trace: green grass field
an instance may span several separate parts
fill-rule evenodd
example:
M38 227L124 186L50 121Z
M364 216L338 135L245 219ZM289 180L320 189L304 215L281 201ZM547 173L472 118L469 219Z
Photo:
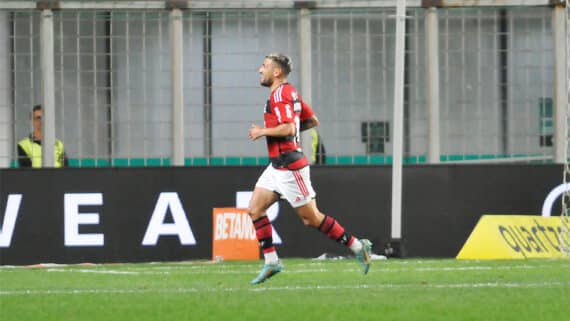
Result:
M284 259L285 271L263 284L252 287L248 282L257 274L261 262L230 262L214 263L201 261L164 263L51 266L40 268L18 267L0 267L0 320L59 320L269 320L407 320L482 320L505 321L569 320L570 316L570 260L469 261L445 260L393 259L373 262L369 275L363 276L356 261L348 260L319 261L303 259Z

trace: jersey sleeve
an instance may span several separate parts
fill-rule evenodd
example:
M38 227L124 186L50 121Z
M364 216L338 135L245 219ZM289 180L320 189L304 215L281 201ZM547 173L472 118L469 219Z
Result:
M314 113L310 105L306 103L298 93L293 89L290 96L294 107L294 111L299 112L299 118L301 122L310 118L314 116Z
M308 119L315 115L312 109L309 104L305 103L301 98L301 104L302 108L300 117L300 121L303 121Z

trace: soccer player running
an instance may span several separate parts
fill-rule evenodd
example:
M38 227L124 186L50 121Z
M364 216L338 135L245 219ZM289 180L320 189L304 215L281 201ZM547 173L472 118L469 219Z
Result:
M350 248L360 263L363 273L367 273L370 265L371 241L364 239L360 240L346 232L344 227L334 218L319 211L315 198L316 194L311 183L309 162L301 150L299 140L300 132L317 126L319 122L311 107L303 101L291 84L287 83L287 77L292 69L291 58L282 54L268 54L259 69L261 85L269 88L271 92L264 109L264 127L252 124L248 132L250 140L256 140L261 137L266 137L270 162L256 183L249 207L249 212L256 231L256 235L265 258L265 263L259 275L250 282L254 284L262 283L282 270L272 238L272 225L266 214L266 210L281 197L286 199L296 211L305 225L316 228L330 238Z

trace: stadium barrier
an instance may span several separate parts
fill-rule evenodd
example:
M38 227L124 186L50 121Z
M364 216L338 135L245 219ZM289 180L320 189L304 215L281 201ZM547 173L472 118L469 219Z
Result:
M561 232L561 221L559 217L548 217L524 215L483 215L479 221L463 247L457 255L457 259L514 259L537 258L552 258L563 257L560 245L560 237L565 234Z
M212 255L212 212L214 208L235 207L238 193L250 191L264 168L259 166L214 167L47 169L32 170L12 169L0 171L0 265L19 265L40 263L121 262L210 259ZM410 165L403 169L403 231L407 255L413 257L455 257L483 213L537 213L551 190L560 184L561 165L516 165L510 164L478 165ZM384 247L390 240L390 214L391 166L316 166L311 168L313 184L317 192L319 208L326 214L334 216L353 234L372 239L374 252L382 254ZM304 227L288 204L281 203L272 216L276 235L282 240L277 249L283 257L316 257L324 253L348 255L349 251L314 230ZM560 207L557 201L551 213L560 213Z

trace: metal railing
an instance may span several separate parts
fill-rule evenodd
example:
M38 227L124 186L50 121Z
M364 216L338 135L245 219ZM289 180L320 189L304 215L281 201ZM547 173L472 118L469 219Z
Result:
M329 164L387 164L392 162L395 40L395 1L0 1L0 41L8 45L0 47L0 69L5 71L0 79L0 167L17 166L17 140L30 134L30 110L35 103L45 105L45 140L63 139L72 166L254 165L266 163L265 144L248 142L246 132L250 122L262 122L261 107L269 93L258 86L257 68L266 53L279 50L292 56L296 68L289 79L318 114ZM407 1L404 103L404 163L527 161L560 163L566 160L565 131L567 92L558 89L566 84L566 29L563 0L557 5L548 0L488 1ZM48 142L44 156L53 155Z

